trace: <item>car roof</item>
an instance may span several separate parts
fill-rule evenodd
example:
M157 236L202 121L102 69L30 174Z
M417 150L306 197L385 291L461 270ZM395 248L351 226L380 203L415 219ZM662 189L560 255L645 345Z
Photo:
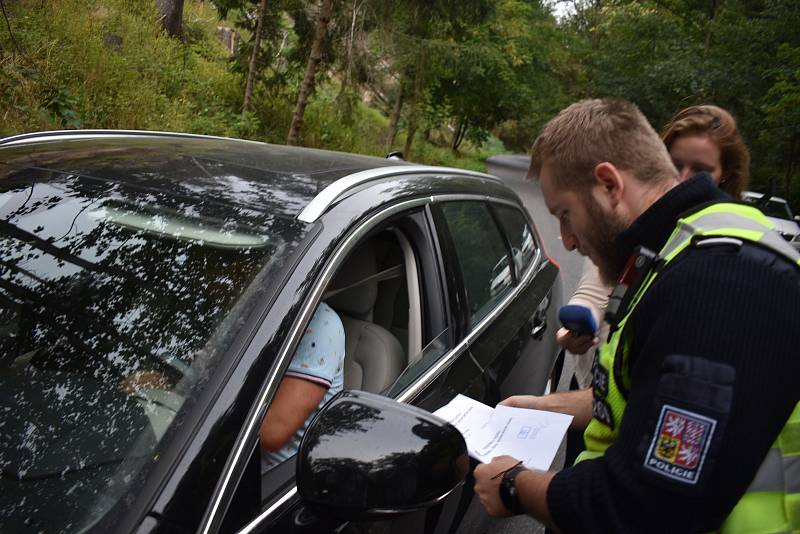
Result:
M32 168L80 175L108 181L123 181L172 194L212 194L215 201L245 205L258 210L262 199L269 198L271 208L279 204L283 216L297 217L306 222L316 220L338 197L366 182L388 176L429 170L450 171L466 176L497 181L493 176L463 170L411 165L403 161L301 147L295 147L220 137L162 132L119 130L70 130L31 133L0 139L0 178L21 169Z

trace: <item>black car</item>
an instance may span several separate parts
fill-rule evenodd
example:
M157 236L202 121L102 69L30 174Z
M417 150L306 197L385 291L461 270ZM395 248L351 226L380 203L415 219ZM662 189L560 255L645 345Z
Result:
M458 482L466 473L461 435L415 408L434 411L460 392L491 405L510 394L544 392L557 353L553 335L561 294L558 267L547 256L518 197L496 177L462 170L411 165L402 161L183 134L102 130L34 133L0 140L0 532L445 532L460 522L472 498L470 486ZM313 424L314 436L295 457L262 475L258 429L313 312L323 300L340 314L347 334L344 387L383 395L344 393ZM325 494L351 497L354 486L363 500L352 504L325 503ZM338 447L338 463L321 461L319 456L333 445ZM399 471L409 488L390 487Z

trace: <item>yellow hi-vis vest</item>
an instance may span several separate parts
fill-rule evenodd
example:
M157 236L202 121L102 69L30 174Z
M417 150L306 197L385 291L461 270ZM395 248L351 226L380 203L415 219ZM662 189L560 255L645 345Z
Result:
M650 270L606 344L601 349L595 365L593 392L593 417L584 434L586 449L575 462L602 456L607 448L617 440L619 428L626 406L625 392L630 390L629 354L631 339L625 332L625 328L641 299L663 268L690 246L747 241L768 249L800 266L800 254L774 231L772 223L756 208L736 203L716 203L678 220L678 224L659 254L660 268ZM751 534L800 533L800 402L789 417L750 485L719 530L723 534Z

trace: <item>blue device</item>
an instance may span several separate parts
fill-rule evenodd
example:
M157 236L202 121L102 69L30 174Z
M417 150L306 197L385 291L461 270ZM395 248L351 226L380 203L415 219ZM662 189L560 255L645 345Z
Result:
M559 313L559 319L563 326L574 334L579 336L588 335L594 335L599 327L590 309L584 306L578 305L565 305L560 308Z

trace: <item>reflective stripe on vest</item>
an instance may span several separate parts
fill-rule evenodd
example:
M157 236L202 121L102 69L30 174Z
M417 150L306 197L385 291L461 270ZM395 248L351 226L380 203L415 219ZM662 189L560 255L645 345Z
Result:
M731 203L719 203L708 206L678 220L677 226L660 252L659 268L650 272L614 331L595 359L593 373L594 384L593 415L584 435L587 450L579 455L577 462L602 456L607 448L617 440L620 423L626 407L626 399L622 392L629 390L630 372L628 366L631 336L627 336L625 327L641 299L662 270L690 246L700 246L716 241L744 240L766 248L800 266L800 254L774 231L771 222L755 207ZM723 534L800 533L800 403L798 403L782 429L770 452L765 458L750 486L719 530ZM621 358L621 374L614 376L615 358ZM626 382L621 388L618 379Z

